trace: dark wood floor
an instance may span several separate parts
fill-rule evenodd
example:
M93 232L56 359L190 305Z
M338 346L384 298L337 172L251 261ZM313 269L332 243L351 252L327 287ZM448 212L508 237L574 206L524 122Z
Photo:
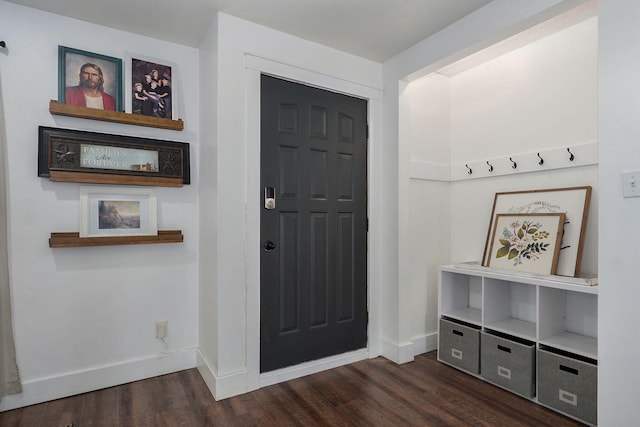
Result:
M418 356L413 363L397 365L383 358L372 359L268 387L240 396L215 402L198 372L193 369L6 412L0 414L0 426L59 427L74 423L75 427L98 426L392 426L533 426L577 426L581 424L436 361L436 351Z

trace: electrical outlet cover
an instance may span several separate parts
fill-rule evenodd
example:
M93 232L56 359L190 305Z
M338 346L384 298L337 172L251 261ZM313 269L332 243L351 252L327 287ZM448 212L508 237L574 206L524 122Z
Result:
M162 339L166 337L167 335L167 321L157 321L156 324L156 338Z

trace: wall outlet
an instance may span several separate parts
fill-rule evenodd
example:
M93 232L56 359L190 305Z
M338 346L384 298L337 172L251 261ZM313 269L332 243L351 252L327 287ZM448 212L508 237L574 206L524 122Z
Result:
M167 335L167 331L168 321L164 320L165 321L157 321L156 324L156 338L162 339L166 337Z

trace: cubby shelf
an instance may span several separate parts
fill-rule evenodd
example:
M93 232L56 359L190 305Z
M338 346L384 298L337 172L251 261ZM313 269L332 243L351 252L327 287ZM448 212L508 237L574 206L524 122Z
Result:
M440 315L550 346L586 357L597 360L597 286L587 286L570 282L580 283L580 279L543 275L521 275L488 268L482 269L457 266L441 266L440 287Z
M111 122L142 126L166 129L180 131L184 130L184 123L181 119L175 120L129 113L96 109L70 105L60 103L54 100L50 100L49 108L50 114L65 116Z
M467 263L440 267L439 296L439 329L438 360L530 399L571 417L592 425L596 424L598 343L597 334L597 299L598 290L596 278L575 278L504 271Z
M181 230L159 230L157 235L145 236L119 236L97 237L80 237L78 232L52 232L49 241L49 247L54 248L83 247L92 246L128 245L143 244L174 243L182 243L184 239Z

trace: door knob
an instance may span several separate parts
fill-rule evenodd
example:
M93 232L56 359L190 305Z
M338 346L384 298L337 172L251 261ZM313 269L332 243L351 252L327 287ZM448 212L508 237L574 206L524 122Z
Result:
M268 240L264 242L264 247L265 251L269 252L273 251L276 247L276 243L270 240Z

